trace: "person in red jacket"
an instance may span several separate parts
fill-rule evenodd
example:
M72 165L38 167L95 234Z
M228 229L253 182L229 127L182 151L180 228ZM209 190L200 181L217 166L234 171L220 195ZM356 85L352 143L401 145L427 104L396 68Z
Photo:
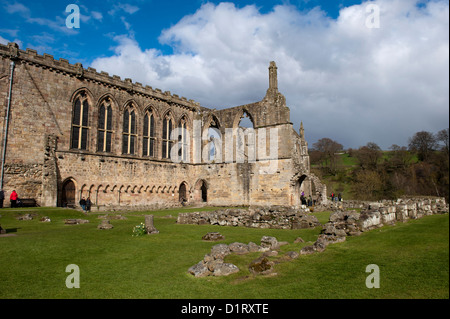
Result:
M18 195L14 189L10 196L11 208L16 207L17 205Z

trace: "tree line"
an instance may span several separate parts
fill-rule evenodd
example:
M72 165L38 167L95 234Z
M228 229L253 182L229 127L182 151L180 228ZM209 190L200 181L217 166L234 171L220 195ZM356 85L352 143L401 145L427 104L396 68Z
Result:
M449 202L449 129L447 128L436 133L421 131L414 134L409 140L408 146L401 146L394 144L385 152L375 142L370 142L360 148L344 150L343 145L329 138L323 138L317 141L310 150L310 159L313 171L324 179L332 181L346 191L346 195L348 199L370 200L393 199L403 196L436 196L445 197Z

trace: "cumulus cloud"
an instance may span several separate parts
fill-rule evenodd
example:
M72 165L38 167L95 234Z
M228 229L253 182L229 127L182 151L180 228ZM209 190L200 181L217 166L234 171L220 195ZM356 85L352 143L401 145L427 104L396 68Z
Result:
M279 89L285 96L291 111L291 120L297 130L302 120L310 145L324 136L335 139L346 147L358 147L373 141L386 150L391 144L406 145L408 137L421 130L436 132L448 126L449 102L448 98L449 76L449 6L447 1L433 1L429 2L377 0L369 2L379 9L379 28L371 28L367 3L342 8L337 19L332 19L318 7L305 12L288 5L275 6L272 11L262 14L255 5L238 8L233 3L204 4L193 14L185 17L169 29L162 31L159 41L173 48L173 54L165 54L153 48L143 49L137 41L129 36L117 36L113 56L93 60L92 67L184 96L194 99L206 107L221 108L254 102L262 99L268 86L268 61L276 61L278 68Z

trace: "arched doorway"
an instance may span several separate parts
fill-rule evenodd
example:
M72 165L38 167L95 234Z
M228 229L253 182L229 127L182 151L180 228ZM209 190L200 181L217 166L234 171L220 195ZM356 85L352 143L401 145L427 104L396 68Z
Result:
M184 182L180 184L179 191L179 202L182 203L182 204L187 202L188 201L187 190L187 186L185 182Z
M207 190L205 182L203 182L201 188L201 194L202 202L207 202Z
M201 179L195 183L194 192L194 198L195 202L206 203L208 200L208 186L205 180Z
M61 206L64 207L74 207L76 206L75 201L75 184L72 180L69 180L65 181L62 187Z
M302 205L306 205L307 203L307 197L311 195L309 190L307 186L310 186L305 183L304 182L307 177L306 175L303 175L297 180L296 185L297 196L299 197L300 203Z
M307 205L310 203L307 201L312 201L312 205L321 204L326 204L327 200L326 193L326 185L321 183L318 177L311 173L308 174L296 173L291 180L292 193L291 194L291 205L296 205L294 206L305 204L305 202L302 203L302 193L305 200Z

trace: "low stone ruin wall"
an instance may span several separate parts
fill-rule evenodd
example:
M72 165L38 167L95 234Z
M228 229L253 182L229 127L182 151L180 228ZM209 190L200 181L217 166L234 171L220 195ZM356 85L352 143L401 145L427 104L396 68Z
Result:
M329 216L329 221L322 226L322 230L317 239L312 245L305 246L298 252L288 250L277 262L288 261L298 258L302 255L306 255L324 251L329 244L344 242L348 236L357 236L366 231L386 225L391 225L397 222L405 222L410 219L417 219L427 215L449 213L449 207L443 198L415 198L411 199L400 199L395 201L371 202L365 202L353 203L363 210L362 211L350 210L337 210ZM189 268L188 272L196 277L213 276L226 276L240 271L236 265L223 262L226 255L233 254L246 254L252 252L262 252L261 256L250 263L248 268L252 274L259 275L275 274L273 267L275 263L266 257L278 255L277 249L288 242L279 242L273 237L263 235L260 246L252 242L245 244L236 242L229 245L219 244L212 247L210 252L201 261ZM253 209L248 210L238 209L221 210L211 213L201 212L181 214L177 222L182 223L205 224L231 225L235 226L288 228L294 225L289 219L297 221L305 218L305 213L299 213L292 209L285 208ZM214 241L226 239L219 233L209 233L201 239ZM318 223L305 222L305 225L317 225ZM302 238L297 238L295 242L303 242ZM277 219L275 214L280 214L281 218ZM271 223L282 222L278 226Z
M241 226L255 228L297 229L306 228L312 228L321 225L317 218L312 215L308 215L309 210L298 210L287 207L271 207L265 208L261 207L255 208L246 209L224 209L211 212L204 212L182 213L178 215L177 223L182 224L194 224L199 225L206 224L226 226Z
M266 257L271 255L278 254L276 251L279 247L289 243L285 242L279 242L275 237L267 236L262 236L260 246L252 242L247 244L236 242L229 244L218 244L213 246L210 253L205 255L201 261L189 268L188 273L189 273L196 277L215 276L227 276L233 273L239 272L239 268L235 265L231 263L225 263L224 259L227 255L232 254L244 255L253 252L263 252L264 254L259 258L253 261L249 266L250 272L254 274L268 274L272 272L273 268L273 262L269 261ZM216 235L219 233L208 233Z
M337 210L359 209L366 210L371 208L382 207L390 207L400 205L417 205L421 207L424 206L432 206L428 208L423 208L426 210L430 210L439 209L439 207L444 208L448 205L443 197L406 197L393 200L384 200L376 202L370 201L349 200L334 202L329 201L325 204L314 207L314 211Z
M330 215L329 222L323 225L323 228L316 242L312 245L304 247L300 252L301 255L324 251L328 244L341 242L345 241L347 236L358 236L362 232L387 225L391 225L397 222L405 222L410 219L417 219L427 215L449 213L449 207L444 198L411 198L409 199L399 199L395 201L389 201L366 203L363 210L359 213L354 210L346 210L336 211Z

